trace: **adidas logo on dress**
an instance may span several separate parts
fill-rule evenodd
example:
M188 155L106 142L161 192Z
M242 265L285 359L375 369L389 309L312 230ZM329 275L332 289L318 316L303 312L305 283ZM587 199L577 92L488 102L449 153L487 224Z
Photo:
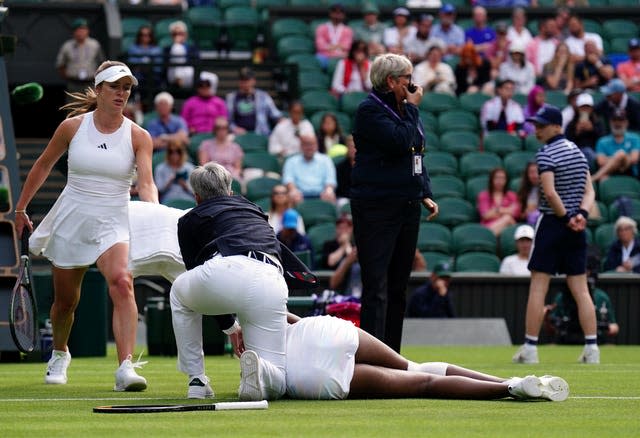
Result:
M103 143L97 146L99 147L97 148L107 150L107 147L106 143Z

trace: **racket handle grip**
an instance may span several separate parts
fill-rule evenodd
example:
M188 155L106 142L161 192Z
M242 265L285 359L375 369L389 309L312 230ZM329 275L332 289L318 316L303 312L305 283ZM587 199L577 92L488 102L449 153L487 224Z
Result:
M215 410L236 410L259 409L268 409L268 403L266 399L261 401L241 402L221 402L215 403Z
M26 226L25 226L22 233L21 238L21 256L24 257L28 257L29 251L29 241L30 233Z

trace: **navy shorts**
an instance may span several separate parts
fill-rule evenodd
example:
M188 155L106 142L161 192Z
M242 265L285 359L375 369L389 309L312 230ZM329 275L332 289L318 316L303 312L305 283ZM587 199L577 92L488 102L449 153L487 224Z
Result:
M576 275L584 274L586 270L586 256L587 244L585 231L577 232L573 231L554 214L542 214L537 224L533 248L528 267L530 271L544 272L553 275L557 274Z

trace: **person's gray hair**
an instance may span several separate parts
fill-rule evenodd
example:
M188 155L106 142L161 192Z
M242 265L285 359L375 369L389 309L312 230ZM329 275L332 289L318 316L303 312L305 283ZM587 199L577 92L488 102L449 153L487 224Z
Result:
M370 78L374 89L381 91L388 91L388 89L386 81L388 76L398 77L412 68L412 63L406 56L388 53L379 55L375 58L371 66Z
M636 233L637 235L637 222L633 219L629 217L625 216L620 216L616 221L614 225L614 228L617 234L619 228L629 226L632 228L634 236Z
M169 26L169 32L172 33L176 31L178 31L187 32L188 30L187 26L185 22L180 20L176 20L178 21L171 22Z
M174 104L174 99L172 95L169 93L165 91L164 91L157 94L154 99L154 104L157 104L156 105L160 102L164 101L168 103L172 108Z
M201 166L196 167L192 172L190 176L190 183L194 193L200 197L202 201L221 196L227 196L231 194L232 175L221 165L214 162L208 162Z

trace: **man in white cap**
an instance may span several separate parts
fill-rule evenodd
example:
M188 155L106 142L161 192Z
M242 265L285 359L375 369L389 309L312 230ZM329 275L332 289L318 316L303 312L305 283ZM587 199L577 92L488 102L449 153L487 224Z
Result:
M517 252L506 257L502 261L499 273L509 275L530 276L530 272L527 266L534 236L534 229L529 225L519 225L514 232L514 238Z

